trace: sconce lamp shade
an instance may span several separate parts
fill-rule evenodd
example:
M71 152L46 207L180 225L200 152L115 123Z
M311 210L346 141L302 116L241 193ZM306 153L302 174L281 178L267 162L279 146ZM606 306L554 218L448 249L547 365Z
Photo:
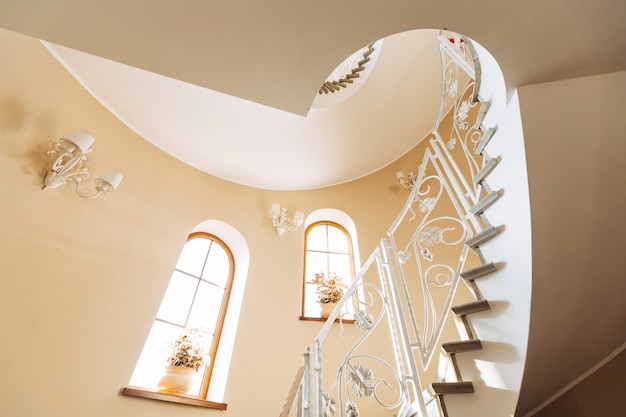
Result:
M303 212L299 211L295 213L294 222L296 226L300 226L303 222Z
M275 203L273 204L272 205L269 213L272 218L274 218L279 217L280 213L280 204L276 203Z
M91 147L95 141L95 139L92 135L87 132L83 130L78 130L64 139L66 140L74 145L79 148L82 154L86 153Z
M100 181L105 184L107 184L112 188L111 191L115 191L117 189L123 178L123 175L118 171L113 169L109 169L104 173L98 178L97 177L96 184Z

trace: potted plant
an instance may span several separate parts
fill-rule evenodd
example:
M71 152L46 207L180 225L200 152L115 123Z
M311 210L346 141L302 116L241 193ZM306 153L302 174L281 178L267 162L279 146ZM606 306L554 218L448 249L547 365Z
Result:
M328 277L322 272L315 274L313 281L317 286L316 290L317 300L321 307L321 316L327 318L334 309L336 305L341 299L343 297L346 285L342 283L342 278L338 276L333 272L329 272Z
M209 359L205 347L204 340L205 332L200 329L190 328L185 328L179 336L168 345L165 372L160 381L157 388L158 392L177 394L187 394L193 385L194 374L200 370Z

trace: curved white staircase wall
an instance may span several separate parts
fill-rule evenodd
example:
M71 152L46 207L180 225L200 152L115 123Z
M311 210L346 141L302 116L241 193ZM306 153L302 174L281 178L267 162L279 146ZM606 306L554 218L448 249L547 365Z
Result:
M512 416L515 410L521 385L526 356L530 319L530 307L532 279L531 221L526 159L519 103L516 91L507 101L503 77L497 64L491 55L479 45L474 44L480 58L482 75L479 95L482 101L491 101L491 106L483 122L486 128L497 126L497 131L485 148L486 154L501 161L487 178L488 185L494 190L503 190L503 196L487 210L486 214L491 224L501 230L500 234L479 248L486 262L495 262L500 269L494 273L476 280L483 297L490 302L491 310L473 314L469 318L483 346L483 351L456 355L464 380L473 381L475 393L471 395L454 395L446 397L446 405L450 416L470 416L493 417Z

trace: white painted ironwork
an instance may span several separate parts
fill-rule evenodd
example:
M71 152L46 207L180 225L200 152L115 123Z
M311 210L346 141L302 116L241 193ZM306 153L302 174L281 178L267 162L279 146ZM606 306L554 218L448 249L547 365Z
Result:
M353 282L314 340L311 353L307 349L299 416L308 417L358 417L360 402L366 400L390 411L399 417L440 415L434 393L423 385L422 377L441 348L441 334L455 298L462 274L473 249L498 233L482 212L500 196L490 189L484 180L498 161L481 153L484 147L481 143L484 133L479 126L487 108L480 109L475 78L481 73L471 41L458 35L442 33L439 38L442 67L442 87L440 109L409 197L378 248L374 250ZM325 381L327 369L322 361L332 325L338 320L344 326L343 319L351 317L361 334L346 351L336 370ZM370 338L385 338L391 341L391 350L373 355L365 349ZM452 129L439 129L442 122ZM483 270L474 268L473 274L479 274ZM348 315L348 305L354 313Z

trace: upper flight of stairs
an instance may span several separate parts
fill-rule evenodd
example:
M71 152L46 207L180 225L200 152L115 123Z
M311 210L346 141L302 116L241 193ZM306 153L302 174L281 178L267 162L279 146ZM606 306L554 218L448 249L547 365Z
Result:
M439 401L441 411L444 417L450 417L444 400L447 395L474 394L474 384L470 381L464 381L457 359L457 354L464 354L468 352L479 351L483 349L483 343L478 339L470 318L472 314L488 311L491 307L489 301L483 297L476 280L494 273L500 269L495 262L487 262L480 266L463 272L461 276L468 285L476 299L476 301L454 306L450 309L462 323L465 331L465 339L451 342L442 343L441 347L447 356L453 368L456 381L444 381L431 383L429 390ZM469 210L475 216L485 216L485 212L501 197L503 191L491 191L486 182L487 177L499 162L499 158L491 158L484 149L497 131L497 127L485 128L481 123L491 105L491 101L481 102L481 109L475 122L483 133L475 148L474 152L483 156L483 166L476 176L472 179L475 184L480 184L489 192ZM497 227L491 226L464 242L468 247L479 253L481 260L480 246L498 236L500 232ZM474 100L480 101L477 93Z

